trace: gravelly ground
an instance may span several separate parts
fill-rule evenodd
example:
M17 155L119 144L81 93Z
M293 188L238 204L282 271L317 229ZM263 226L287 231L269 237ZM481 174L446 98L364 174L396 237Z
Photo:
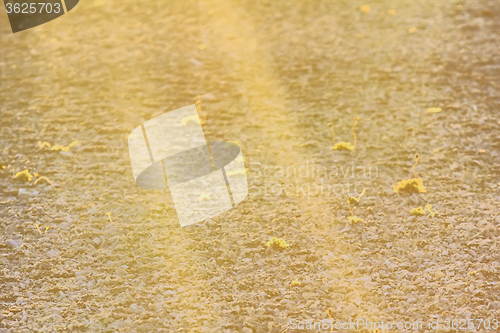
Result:
M8 332L98 331L105 332L276 332L291 331L289 320L328 320L328 309L335 320L427 321L431 319L500 319L499 249L500 233L500 104L500 10L496 1L383 1L371 4L369 13L360 9L365 3L355 1L263 2L185 1L144 3L88 0L56 21L13 35L2 12L1 33L0 170L0 250L0 330ZM239 140L248 168L249 196L241 205L201 225L180 229L169 193L140 189L133 183L126 136L141 123L161 113L192 104L203 95L202 108L208 119L203 128L208 141ZM418 152L421 160L415 169L428 191L418 195L396 195L391 187L403 178L412 178L413 155ZM332 122L338 139L351 140L350 127L355 116L359 116L357 148L351 152L331 151L332 141L327 123ZM353 212L367 223L349 225L347 199L365 187L367 191ZM285 239L292 247L282 251L269 250L264 243L274 236ZM64 153L39 147L37 141L68 146L75 139L81 144ZM439 216L411 217L410 209L431 204ZM26 169L39 175L30 182L12 178L15 173ZM34 181L42 176L49 178L52 184ZM427 108L442 108L441 113L427 113ZM472 331L492 333L483 326Z

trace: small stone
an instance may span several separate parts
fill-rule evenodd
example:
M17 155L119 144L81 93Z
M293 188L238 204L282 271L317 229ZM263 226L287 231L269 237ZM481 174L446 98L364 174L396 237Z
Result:
M378 286L377 285L377 284L373 282L366 282L364 285L365 288L369 290L373 289Z
M75 273L75 277L86 276L92 275L90 274L93 273L89 270L83 270L81 271L76 271Z
M22 241L8 240L3 243L9 247L9 248L13 249L20 248L23 244L23 242Z
M209 101L216 101L219 99L212 94L210 93L208 93L201 96L201 99Z
M439 270L434 273L436 274L434 274L436 279L439 279L445 277L445 274Z
M25 195L26 196L35 196L39 194L39 192L37 191L30 191L23 188L20 188L18 191L18 195L21 196Z
M190 61L192 64L198 67L203 65L204 64L200 61L194 58L191 58Z
M177 292L173 290L168 290L164 292L163 295L168 296L172 296L177 294Z
M17 306L13 306L9 308L9 311L13 313L17 313L22 311L23 310L19 307Z
M8 225L5 229L5 233L9 235L12 234L12 233L17 231L17 225L15 224L12 224Z
M49 262L41 262L40 265L40 267L44 269L49 270L53 267L52 266Z
M69 156L73 156L74 155L70 152L60 151L60 154L64 156L71 157Z
M319 257L315 255L311 255L307 257L306 260L308 262L314 262L320 259L319 258Z
M51 249L53 250L49 250L47 253L48 256L55 258L55 257L59 257L60 255L60 251L59 251L55 249Z
M472 168L467 168L467 170L463 172L461 177L460 180L463 183L470 185L477 183L477 179L471 169Z

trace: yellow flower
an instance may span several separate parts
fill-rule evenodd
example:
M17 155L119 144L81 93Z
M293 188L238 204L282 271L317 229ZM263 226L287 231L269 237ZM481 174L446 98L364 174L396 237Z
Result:
M201 201L206 200L211 200L210 195L210 193L202 193L199 197L200 202Z
M32 176L27 168L26 170L25 170L21 172L17 172L15 176L14 175L14 179L25 180L31 182L33 175Z
M286 249L290 247L290 246L285 240L276 238L277 237L273 237L273 238L266 243L266 244L268 248L277 249Z
M442 111L442 109L440 108L428 108L427 111L429 113L438 113Z
M350 224L354 224L362 222L364 223L365 222L364 219L354 216L349 216L348 219Z
M393 186L395 192L399 194L402 193L426 193L425 187L423 186L422 179L420 178L415 178L413 179L409 179L401 180L398 184Z
M416 216L421 216L425 215L425 212L422 207L417 207L419 208L413 208L410 213L411 215Z
M354 149L354 146L349 142L337 142L332 148L332 150L338 150L343 151L348 150L350 151Z

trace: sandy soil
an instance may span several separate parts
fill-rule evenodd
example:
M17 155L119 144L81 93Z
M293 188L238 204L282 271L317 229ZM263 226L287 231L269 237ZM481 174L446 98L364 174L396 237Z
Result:
M384 1L371 3L336 1L281 2L277 1L163 1L145 2L85 0L67 15L28 31L12 34L3 11L1 17L0 220L0 332L293 332L289 321L348 320L420 321L455 319L500 319L499 249L500 155L500 9L495 1ZM180 229L169 192L139 189L133 182L126 137L139 124L165 112L194 103L200 96L207 121L203 128L208 141L239 141L248 166L249 197L236 208L202 224ZM406 178L411 178L415 152L421 157L415 170L428 192L401 196L391 187ZM352 141L350 126L359 115L356 150L349 152L333 151L328 123L332 123L338 140ZM365 187L366 191L354 213L366 223L349 224L348 196L356 196ZM80 144L63 152L38 147L38 141L67 146L76 139ZM432 204L438 216L411 216L410 209ZM268 248L265 243L274 236L284 239L291 247L280 251ZM27 168L34 177L31 181L13 177ZM440 113L428 113L428 108L442 108ZM492 332L483 326L469 331Z

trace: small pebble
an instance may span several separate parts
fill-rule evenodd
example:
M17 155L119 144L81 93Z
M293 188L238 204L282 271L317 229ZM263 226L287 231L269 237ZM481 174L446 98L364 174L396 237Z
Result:
M8 240L3 243L9 247L9 248L14 249L21 247L23 244L23 242L21 241L12 240Z
M52 268L52 265L50 263L46 262L41 262L40 265L41 268L48 270Z
M21 196L25 195L28 196L36 196L40 193L37 191L31 191L21 188L18 191L18 195Z

